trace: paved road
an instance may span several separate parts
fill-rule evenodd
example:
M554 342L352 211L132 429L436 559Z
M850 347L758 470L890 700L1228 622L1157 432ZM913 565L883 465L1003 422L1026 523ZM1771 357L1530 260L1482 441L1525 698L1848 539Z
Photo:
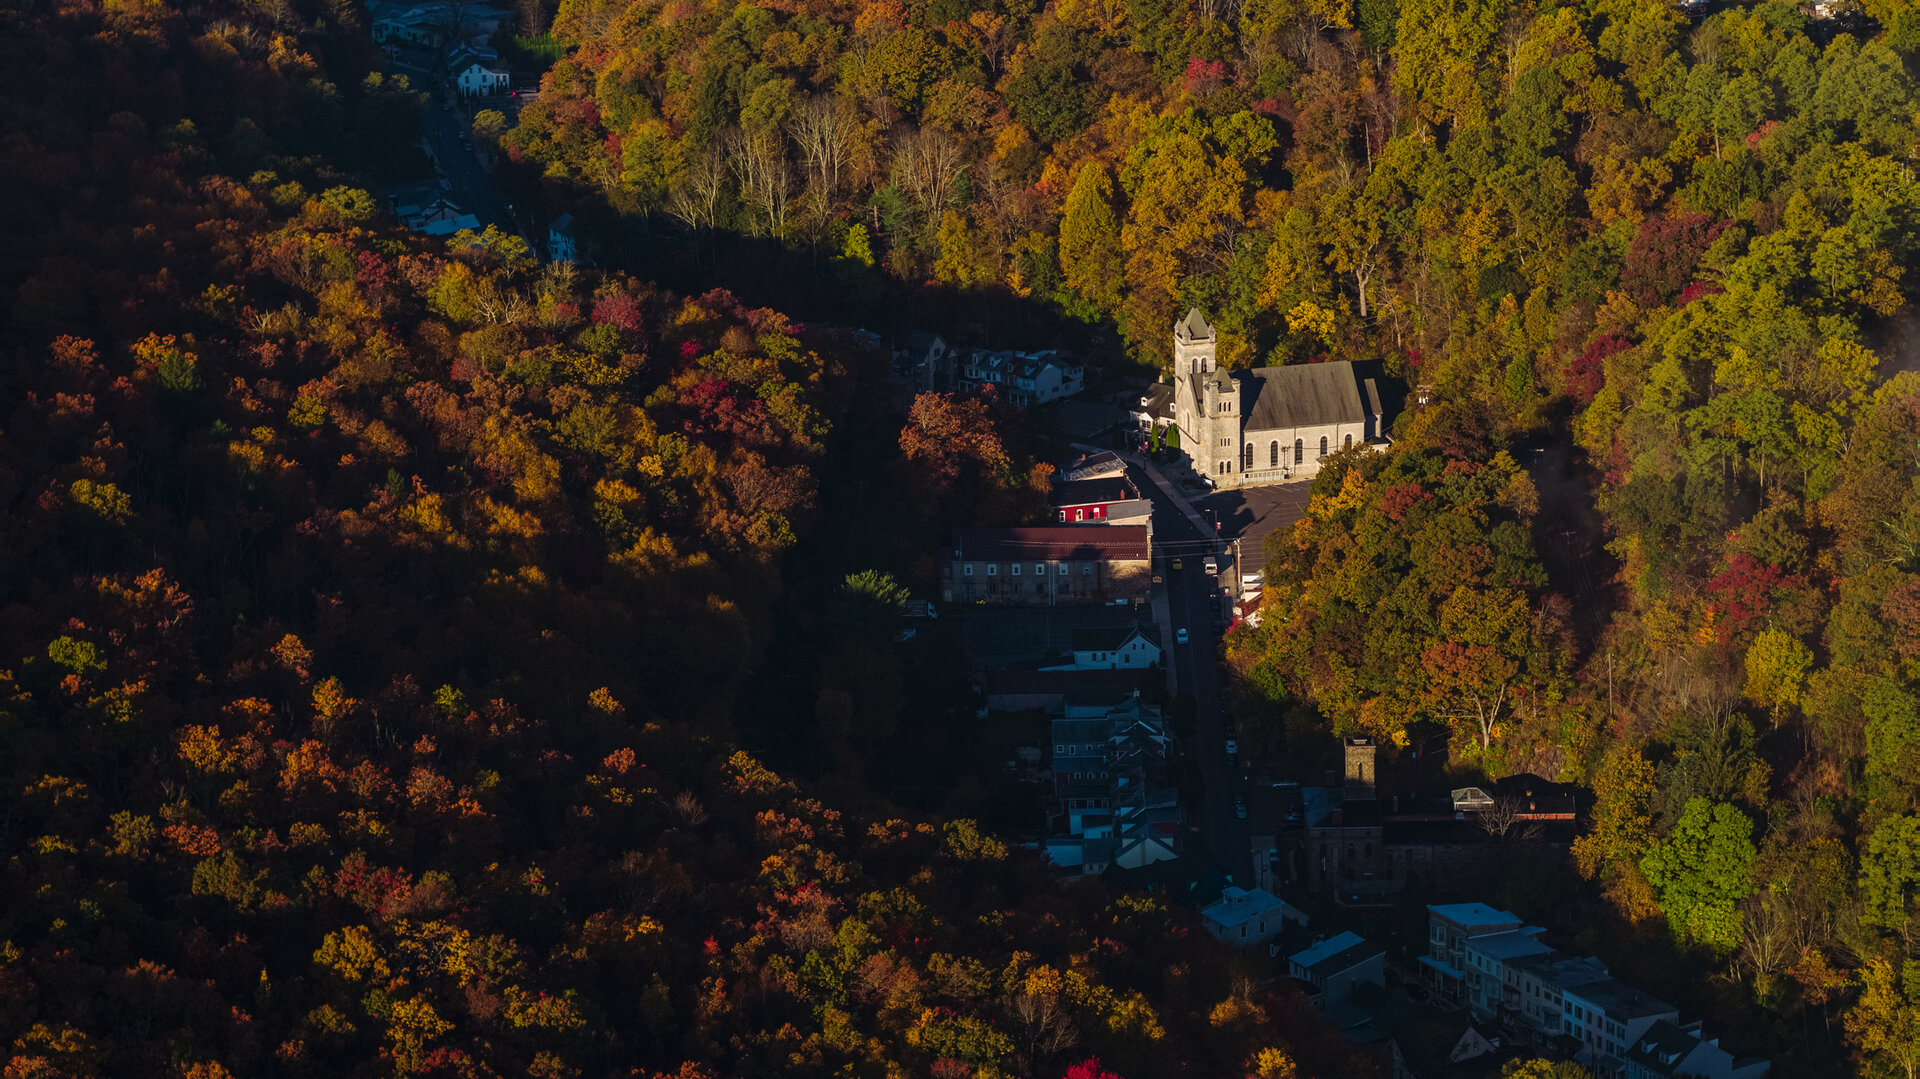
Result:
M1133 465L1134 482L1154 503L1155 570L1163 575L1172 625L1189 631L1189 644L1171 643L1175 674L1182 691L1194 695L1197 713L1196 736L1184 749L1198 764L1206 794L1199 821L1212 864L1231 875L1236 883L1251 887L1253 880L1247 822L1236 817L1232 797L1242 789L1241 772L1228 766L1224 750L1225 737L1216 654L1217 640L1212 631L1208 594L1218 586L1201 565L1209 541L1197 532L1180 508ZM1171 567L1176 559L1184 564L1178 571Z
M450 183L452 201L477 217L483 228L491 223L507 231L520 231L507 213L491 176L482 166L477 152L461 147L459 137L471 131L467 108L457 104L451 111L443 107L450 97L444 79L424 66L432 55L421 50L403 49L399 57L386 59L387 72L408 75L415 88L429 91L431 96L422 116L422 130L432 149L437 175ZM488 99L480 99L476 108L488 107Z

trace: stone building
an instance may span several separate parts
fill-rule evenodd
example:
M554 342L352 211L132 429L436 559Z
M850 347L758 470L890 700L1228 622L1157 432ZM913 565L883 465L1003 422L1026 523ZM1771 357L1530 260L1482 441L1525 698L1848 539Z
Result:
M1180 449L1195 472L1220 489L1311 479L1327 456L1357 444L1381 448L1391 443L1387 431L1399 408L1404 389L1375 363L1345 361L1228 371L1217 367L1217 333L1196 307L1174 326L1174 418Z
M958 530L948 557L942 561L942 601L1029 606L1073 604L1145 604L1150 590L1151 531L1143 526L1115 525L1097 528L1067 526Z

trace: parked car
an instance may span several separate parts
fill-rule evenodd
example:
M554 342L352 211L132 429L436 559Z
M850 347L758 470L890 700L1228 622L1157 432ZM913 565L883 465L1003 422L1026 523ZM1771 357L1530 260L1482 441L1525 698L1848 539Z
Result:
M1225 742L1225 751L1229 761L1236 760L1238 753L1238 748L1236 739L1228 738Z
M1245 802L1244 797L1236 795L1234 799L1235 818L1243 820L1248 818L1248 810Z
M1205 571L1209 574L1217 574L1219 570L1217 558L1213 556L1207 556L1204 560L1203 564Z
M1176 643L1184 645L1189 643L1190 638L1188 629L1183 627L1176 630Z
M1176 558L1171 562L1171 569L1175 571L1180 571L1184 568L1182 559Z

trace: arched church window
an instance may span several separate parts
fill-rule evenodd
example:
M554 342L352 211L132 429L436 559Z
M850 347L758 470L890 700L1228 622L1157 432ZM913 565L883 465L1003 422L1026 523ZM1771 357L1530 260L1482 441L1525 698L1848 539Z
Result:
M1275 440L1270 443L1270 467L1276 468L1280 466L1280 446L1279 441Z
M1343 449L1351 448L1353 441L1351 433L1344 436Z
M1242 459L1242 471L1249 470L1254 467L1254 444L1249 442L1244 445Z
M1304 441L1296 438L1294 449L1294 465L1301 465L1304 461Z
M1329 445L1329 441L1326 436L1322 436L1319 443L1319 458L1323 458L1328 455Z

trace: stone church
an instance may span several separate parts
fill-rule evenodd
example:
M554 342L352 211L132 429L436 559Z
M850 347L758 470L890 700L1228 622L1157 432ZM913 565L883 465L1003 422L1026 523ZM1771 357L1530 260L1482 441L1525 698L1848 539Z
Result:
M1281 483L1312 478L1329 455L1359 443L1381 449L1391 443L1387 433L1404 397L1403 387L1385 374L1378 363L1344 361L1227 371L1216 366L1217 333L1196 307L1174 326L1174 417L1180 448L1194 471L1220 489Z

